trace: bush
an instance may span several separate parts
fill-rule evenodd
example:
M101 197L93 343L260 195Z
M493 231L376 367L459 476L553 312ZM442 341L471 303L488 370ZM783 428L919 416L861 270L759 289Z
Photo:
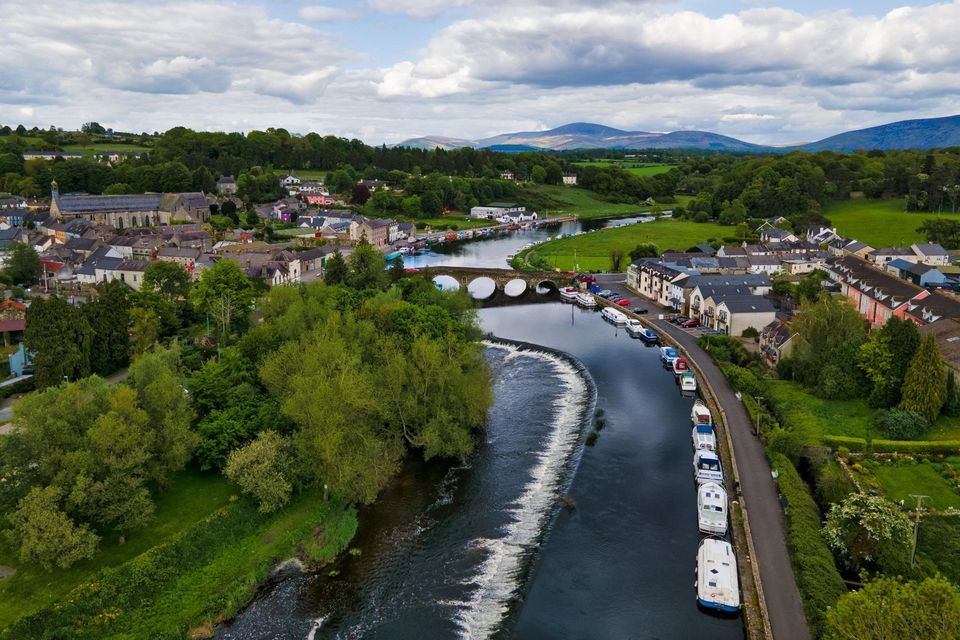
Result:
M742 333L742 337L755 339L759 338L759 331L755 328L751 326L746 328Z
M754 396L763 396L765 391L763 382L752 371L736 365L721 362L720 367L726 378L733 388L741 392Z
M910 410L896 409L879 412L875 424L888 438L895 440L917 440L929 430L930 424L924 417Z
M948 455L960 453L960 441L915 441L881 440L873 439L871 443L871 450L877 453L932 454L944 454ZM843 436L824 435L820 439L823 444L836 448L844 447L854 452L864 452L867 444L863 438Z
M797 585L800 592L808 622L815 637L819 637L822 633L827 610L837 602L846 591L842 578L835 565L833 555L822 536L820 513L806 485L800 477L792 463L784 455L772 454L770 464L780 472L777 482L781 494L787 499L789 506L786 512L786 533L788 549L794 566Z

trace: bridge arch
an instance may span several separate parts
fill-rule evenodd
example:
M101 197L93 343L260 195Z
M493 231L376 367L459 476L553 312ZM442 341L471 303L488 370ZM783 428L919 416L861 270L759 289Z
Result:
M476 300L486 300L493 297L498 291L497 283L494 279L488 276L480 276L468 282L467 290L471 297Z
M461 287L460 282L452 276L444 274L440 274L433 277L432 279L437 288L446 291L458 291Z
M506 283L503 288L503 292L509 297L513 298L517 298L525 294L528 289L527 281L521 278L514 278Z
M543 295L547 295L558 292L559 288L557 284L553 281L548 279L543 279L536 283L535 289L538 294Z

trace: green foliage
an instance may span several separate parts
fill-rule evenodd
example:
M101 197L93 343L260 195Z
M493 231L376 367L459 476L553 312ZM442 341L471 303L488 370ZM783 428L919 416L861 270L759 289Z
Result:
M929 421L922 416L912 411L899 409L893 409L886 411L880 412L876 420L876 425L884 435L893 440L918 440L931 429Z
M610 254L611 272L621 272L623 263L626 254L620 248L612 248Z
M81 310L57 295L46 298L35 298L27 309L24 336L25 347L32 353L35 371L34 378L39 389L61 384L64 380L74 380L90 375L90 346L92 338L90 324Z
M191 275L187 270L177 263L162 260L158 260L151 263L144 273L142 284L142 291L155 293L170 301L187 297L191 286Z
M632 262L645 258L657 257L661 254L656 244L648 243L641 243L629 251L629 256Z
M9 254L4 271L11 279L14 285L31 286L37 283L43 272L39 257L33 247L21 242L13 241L8 248Z
M291 466L290 443L277 433L268 430L262 432L251 442L229 454L224 471L225 475L238 485L244 493L251 495L257 502L261 513L270 513L285 505L290 499L293 487L288 477Z
M721 362L720 367L726 378L733 388L742 393L754 396L762 396L765 392L765 382L756 376L752 371L736 365Z
M227 259L221 259L210 268L204 270L199 281L189 290L190 299L199 311L209 314L216 322L222 339L227 337L235 323L246 323L248 316L256 295L256 290L253 283L237 264Z
M130 323L130 305L129 288L117 280L96 285L95 297L89 302L83 304L80 308L91 330L89 359L92 372L102 376L108 375L126 366L129 361L130 340L128 330Z
M340 251L336 251L326 260L324 268L324 281L330 285L335 285L346 284L349 274L349 268Z
M156 343L160 336L160 320L156 313L151 309L135 307L129 310L130 324L130 349L131 355L136 356L145 352Z
M310 556L327 561L346 548L356 529L356 511L335 502L324 502L317 493L307 493L276 514L261 514L247 501L240 501L217 511L164 544L158 545L118 567L105 569L90 582L80 585L59 602L19 620L5 632L12 638L60 638L95 639L114 637L181 639L192 625L234 615L254 593L257 582L265 578L277 561L290 558L304 542L312 548Z
M349 275L347 281L350 287L359 290L384 288L386 284L386 264L383 254L367 242L365 238L361 238L348 259Z
M945 416L956 417L960 416L960 389L957 384L955 375L953 369L948 369L947 380L946 399L942 411Z
M788 549L793 563L797 584L803 603L805 613L815 637L819 636L822 631L827 610L837 602L847 591L834 563L833 556L821 534L820 513L807 487L790 461L782 455L774 454L771 458L771 466L778 471L777 485L790 506L786 511L786 532Z
M900 408L916 412L931 422L937 418L947 399L947 381L946 366L937 346L935 336L927 335L922 338L919 346L903 378L902 398Z
M858 369L852 365L856 360L860 345L867 339L865 326L858 312L844 301L821 295L816 301L803 301L791 325L791 330L797 333L797 344L790 359L792 371L797 380L811 388L822 398L837 399L854 397L859 394L863 383Z
M60 507L62 496L60 490L54 487L35 487L19 502L17 510L10 515L12 529L9 533L9 539L18 550L18 555L21 562L38 564L48 571L54 567L67 568L79 560L91 557L95 552L99 539L86 525L77 526Z
M870 445L871 450L877 453L934 454L954 454L960 452L960 441L954 440L932 441L908 441L872 439ZM845 447L855 452L863 452L867 449L864 438L828 434L820 436L820 440L825 444L834 447Z
M960 590L940 576L919 581L905 581L891 577L880 577L870 581L860 590L845 595L827 615L824 638L828 640L884 640L896 638L914 638L928 640L951 640L960 636Z
M828 513L823 533L825 539L840 561L852 570L902 568L909 552L909 543L912 526L906 515L898 510L895 504L884 498L863 493L853 493L839 503L833 505Z
M756 328L752 327L748 327L741 333L742 337L755 339L759 338L759 332Z
M709 353L714 360L719 363L728 363L743 367L751 363L752 358L742 343L734 338L726 335L707 335L699 337L698 342L699 346Z

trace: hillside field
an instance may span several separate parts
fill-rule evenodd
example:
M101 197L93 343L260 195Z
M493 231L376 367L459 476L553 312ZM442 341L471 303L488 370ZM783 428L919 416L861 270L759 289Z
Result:
M854 199L850 200L828 202L823 209L823 215L828 218L840 234L865 242L876 248L891 246L909 246L914 243L927 241L923 235L915 230L926 220L939 217L936 213L907 213L903 200ZM940 216L960 221L960 214L951 214L947 213Z
M660 251L675 250L682 251L699 243L720 239L731 232L732 228L710 223L699 223L683 220L662 219L653 222L591 232L576 236L547 242L530 249L530 255L534 253L546 259L552 267L564 270L600 271L611 269L610 252L614 249L620 249L626 254L639 244L654 243ZM623 269L631 262L628 255L624 261ZM574 251L576 251L576 267L574 263Z
M580 167L595 166L599 167L610 166L615 166L620 168L629 173L642 176L651 176L667 172L676 167L672 165L655 163L647 163L635 160L603 160L575 162L574 165Z

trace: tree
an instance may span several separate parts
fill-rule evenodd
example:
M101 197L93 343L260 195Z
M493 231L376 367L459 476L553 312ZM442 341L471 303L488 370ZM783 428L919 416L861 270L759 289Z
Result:
M718 224L734 226L746 221L747 216L747 210L741 200L735 198L734 200L723 203L723 207L718 217Z
M10 254L7 260L5 271L15 285L31 286L37 283L42 274L42 266L38 255L34 249L25 243L15 241L10 243Z
M106 195L115 195L136 193L132 186L127 183L117 182L119 183L112 183L105 188L103 192Z
M538 184L542 184L546 182L547 177L547 173L543 166L539 165L535 165L531 171L531 178L534 182Z
M74 380L90 375L90 357L91 329L88 321L79 309L56 295L46 299L34 298L27 310L24 337L25 347L32 353L35 371L34 379L39 389L57 385L66 380Z
M821 295L816 301L802 301L790 328L798 334L799 339L790 360L795 377L806 386L813 388L820 397L836 399L853 397L861 392L863 382L859 369L850 366L856 359L859 348L866 338L866 329L858 311L844 301Z
M137 356L146 352L156 343L160 336L160 321L158 315L151 308L135 307L130 310L129 315L131 323L129 331L130 337L130 347L131 355Z
M165 192L183 192L191 189L193 179L188 167L181 162L169 162L160 166L160 189Z
M143 466L146 477L162 488L166 486L173 475L184 467L189 460L197 438L190 430L193 413L183 377L180 372L180 349L176 345L167 348L159 348L138 358L130 367L129 382L136 393L136 398L149 420L143 437L149 456Z
M349 276L349 268L340 251L336 251L327 259L323 271L323 277L325 282L330 285L334 285L345 284Z
M225 469L225 475L239 486L243 492L255 498L259 505L259 511L263 513L273 512L288 502L293 488L289 478L291 463L288 451L289 443L280 435L272 431L265 431L247 445L230 453Z
M10 515L12 527L10 538L21 562L36 563L49 570L55 566L65 569L80 560L92 557L100 539L85 525L77 525L60 507L62 492L54 487L35 487L19 502L17 510Z
M235 225L240 223L236 204L231 200L225 200L220 208L220 213L225 216L229 217Z
M799 299L804 300L815 301L822 290L822 282L828 279L826 272L820 269L816 269L803 277L796 287L796 292Z
M443 211L443 201L440 195L435 190L427 190L421 196L421 206L423 213L427 216L435 216L441 214Z
M96 285L96 298L82 305L81 310L89 325L91 334L89 358L91 370L99 375L106 376L126 366L129 361L129 330L130 320L129 315L130 301L127 287L118 280Z
M374 289L384 289L386 281L385 259L382 253L371 245L370 245L365 236L360 239L347 261L350 271L348 282L349 286L357 290Z
M645 258L656 257L660 254L659 249L655 244L649 243L642 243L637 245L628 253L632 261L636 261Z
M417 218L422 215L421 200L420 196L413 195L415 196L409 196L403 199L401 203L401 211L404 216L411 218Z
M404 265L402 257L399 256L390 261L388 272L388 279L391 284L395 284L405 276Z
M936 420L947 399L947 379L946 366L937 346L935 336L927 335L921 338L919 347L906 372L904 378L900 408L918 413L932 423Z
M907 411L899 409L892 409L880 413L875 421L876 425L888 438L896 440L918 440L929 430L930 424L924 417L912 411Z
M625 255L623 250L618 248L613 248L610 252L611 267L611 271L616 272L620 272Z
M864 493L853 493L841 502L833 505L828 513L823 533L827 543L843 564L852 570L867 568L882 568L886 566L902 566L908 552L910 536L912 529L909 519L891 502L880 496L875 496Z
M891 577L879 577L868 582L863 589L846 594L827 613L824 640L883 640L898 639L951 640L960 637L960 591L945 578L938 576L920 581L905 581Z
M358 183L353 186L351 194L351 203L359 205L364 205L369 200L371 196L369 188L365 185L361 183Z
M233 262L225 258L216 262L213 267L204 270L200 280L189 290L189 297L198 310L212 316L218 325L221 339L227 337L235 320L241 317L245 322L256 295L255 287L249 277Z
M163 296L166 300L171 301L187 297L192 281L190 273L178 263L162 260L158 260L151 263L145 271L142 282L142 291L153 292Z

